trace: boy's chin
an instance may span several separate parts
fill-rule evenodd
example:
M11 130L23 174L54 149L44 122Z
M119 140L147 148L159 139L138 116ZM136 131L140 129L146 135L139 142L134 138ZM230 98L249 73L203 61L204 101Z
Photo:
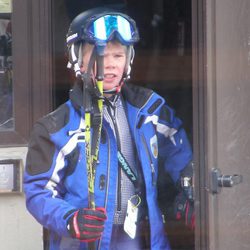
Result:
M117 85L104 85L103 88L103 90L108 91L112 91L116 89L117 87Z

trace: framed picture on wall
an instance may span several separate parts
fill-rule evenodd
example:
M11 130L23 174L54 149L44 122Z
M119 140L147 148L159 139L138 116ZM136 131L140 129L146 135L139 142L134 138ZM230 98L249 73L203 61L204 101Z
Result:
M0 13L11 13L12 11L12 0L0 0Z

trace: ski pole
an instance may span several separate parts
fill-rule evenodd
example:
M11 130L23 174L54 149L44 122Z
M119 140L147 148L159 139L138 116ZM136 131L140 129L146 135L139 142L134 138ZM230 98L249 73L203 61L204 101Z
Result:
M95 125L93 129L93 136L95 141L91 140L91 112L85 113L85 120L86 128L85 133L86 133L85 137L86 149L87 164L88 178L88 198L89 208L95 209L94 189L95 177L95 172L96 166L98 159L100 139L101 135L103 114L103 92L104 66L103 62L104 54L104 46L97 46L95 47L97 54L97 69L96 76L97 98L97 102L99 118L99 122L97 130L95 132ZM91 242L87 244L89 250L95 250L95 242Z

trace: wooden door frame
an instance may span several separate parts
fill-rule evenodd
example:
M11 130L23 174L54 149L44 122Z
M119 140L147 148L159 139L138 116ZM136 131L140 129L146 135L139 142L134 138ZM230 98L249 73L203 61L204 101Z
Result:
M207 182L208 178L208 174L206 158L207 146L206 147L207 137L207 116L206 95L207 91L206 86L207 86L206 55L206 0L192 0L192 68L193 90L193 145L195 169L195 210L196 218L195 241L195 249L209 249L209 226L208 207L209 185Z

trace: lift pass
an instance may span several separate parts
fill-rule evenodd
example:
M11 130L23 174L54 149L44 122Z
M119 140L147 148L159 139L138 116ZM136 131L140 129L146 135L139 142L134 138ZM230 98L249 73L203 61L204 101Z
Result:
M138 215L138 206L133 204L131 200L128 200L127 212L124 224L124 230L130 237L130 238L134 239L136 235L136 226Z

